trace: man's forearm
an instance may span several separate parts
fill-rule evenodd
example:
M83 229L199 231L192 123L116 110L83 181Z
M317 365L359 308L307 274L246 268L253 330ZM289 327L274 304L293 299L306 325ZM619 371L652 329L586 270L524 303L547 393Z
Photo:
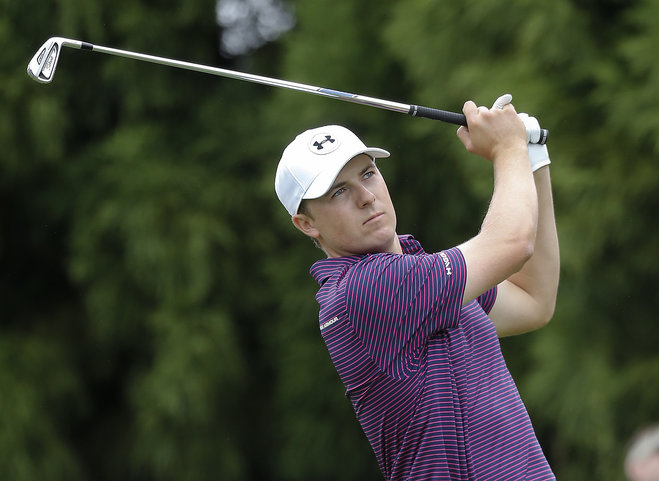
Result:
M525 150L523 153L521 162L513 162L509 160L502 162L494 162L494 190L490 205L481 227L481 235L485 236L489 246L488 255L502 255L505 251L508 244L515 245L519 242L527 244L529 253L533 250L535 236L537 231L538 209L536 188L532 179ZM511 265L514 272L521 267L521 263L516 269ZM498 247L503 252L495 252ZM527 259L523 257L522 262Z
M534 248L538 214L537 195L525 147L521 145L519 149L507 151L500 160L494 160L494 170L495 184L492 199L478 235L459 246L465 258L468 273L463 302L467 302L508 278L523 267L530 257Z
M552 317L555 305L560 271L560 263L559 246L555 220L549 167L542 167L534 173L535 184L538 197L538 223L535 246L533 255L519 272L511 276L508 280L528 293L536 302L539 310L538 314L540 318L546 322Z

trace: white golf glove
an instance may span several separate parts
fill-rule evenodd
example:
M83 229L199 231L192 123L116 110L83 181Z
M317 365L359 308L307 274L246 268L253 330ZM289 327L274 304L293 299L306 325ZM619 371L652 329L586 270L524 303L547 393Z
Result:
M496 99L492 106L491 110L496 109L503 109L504 106L508 104L512 101L512 95L510 94L505 94Z
M531 117L525 113L519 113L518 116L523 122L527 131L527 138L529 158L533 172L546 165L550 164L550 160L547 147L544 144L530 143L539 141L541 129L539 123L535 117ZM493 104L492 109L501 109L512 101L512 95L508 94L504 94L497 99Z
M546 144L528 143L528 151L533 173L541 167L551 164ZM527 142L536 141L540 138L540 127L539 123L535 117L532 117L525 113L519 113L518 115L525 125L527 132Z

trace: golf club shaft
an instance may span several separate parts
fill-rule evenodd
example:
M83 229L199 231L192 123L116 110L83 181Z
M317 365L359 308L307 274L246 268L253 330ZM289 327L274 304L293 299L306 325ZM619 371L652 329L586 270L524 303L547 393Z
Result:
M433 119L453 123L457 125L467 125L465 117L461 114L400 103L350 93L336 90L240 72L183 61L101 46L85 42L79 42L79 46L68 43L63 44L84 50L89 50L112 55L205 73L277 87L300 91L360 104Z
M403 113L418 117L422 117L463 126L467 126L466 118L463 114L421 106L400 103L336 90L283 80L245 73L183 61L97 45L77 40L61 39L61 45L78 49L91 51L163 65L261 84L304 92L326 97ZM548 130L542 129L538 143L545 143L548 136Z

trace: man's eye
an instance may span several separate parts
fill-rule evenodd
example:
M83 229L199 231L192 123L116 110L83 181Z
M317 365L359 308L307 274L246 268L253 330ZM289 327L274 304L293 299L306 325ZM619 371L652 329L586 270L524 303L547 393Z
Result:
M375 175L374 171L369 171L364 174L364 178L368 179L369 178L373 176L374 175Z
M333 198L339 196L337 195L341 195L345 190L345 188L339 188L333 193L331 197Z

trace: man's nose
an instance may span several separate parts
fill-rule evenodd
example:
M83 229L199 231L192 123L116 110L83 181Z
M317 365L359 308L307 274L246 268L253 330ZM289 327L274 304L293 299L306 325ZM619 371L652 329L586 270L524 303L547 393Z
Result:
M363 186L360 186L359 193L359 198L358 200L360 207L365 207L375 202L375 195L370 190Z

